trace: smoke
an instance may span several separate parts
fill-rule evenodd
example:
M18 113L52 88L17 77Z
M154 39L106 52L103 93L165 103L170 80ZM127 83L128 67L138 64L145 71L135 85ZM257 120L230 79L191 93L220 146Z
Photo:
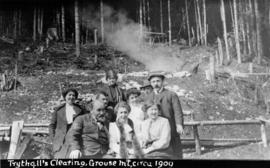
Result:
M160 45L157 47L152 47L148 44L146 40L148 38L145 34L143 39L140 39L140 25L127 17L126 11L116 11L110 7L104 4L104 30L105 38L107 45L111 46L124 53L135 60L145 65L147 70L152 71L159 71L157 70L166 71L176 71L181 63L180 59L176 55L177 48L170 47L165 45ZM99 11L93 12L94 8L90 8L86 11L96 13L91 15L94 16L88 20L88 24L89 28L97 28L100 24L100 15ZM148 31L144 26L142 31Z

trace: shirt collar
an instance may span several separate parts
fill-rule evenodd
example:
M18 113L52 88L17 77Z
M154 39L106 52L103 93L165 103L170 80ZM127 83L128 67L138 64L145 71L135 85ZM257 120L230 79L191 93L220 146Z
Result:
M157 91L155 90L153 90L155 94L157 94L161 93L164 89L164 87L161 87L161 89Z

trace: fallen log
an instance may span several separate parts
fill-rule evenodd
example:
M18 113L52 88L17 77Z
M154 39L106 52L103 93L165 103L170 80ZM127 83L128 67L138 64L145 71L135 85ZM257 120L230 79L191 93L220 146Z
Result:
M11 44L14 44L15 43L13 39L8 38L4 36L0 37L0 39L4 42Z

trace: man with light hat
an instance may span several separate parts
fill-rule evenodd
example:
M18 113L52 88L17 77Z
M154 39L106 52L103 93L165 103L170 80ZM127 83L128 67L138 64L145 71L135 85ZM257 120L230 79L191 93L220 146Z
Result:
M182 150L181 143L179 135L184 133L183 124L183 114L182 109L179 98L178 97L176 93L168 90L164 88L164 81L165 77L164 73L159 71L154 71L156 72L151 72L148 77L148 79L150 83L153 88L153 92L151 92L148 96L147 94L146 100L151 101L153 101L161 105L161 116L167 118L169 121L171 128L171 144L173 148L174 152L174 154L178 157L176 158L182 159Z

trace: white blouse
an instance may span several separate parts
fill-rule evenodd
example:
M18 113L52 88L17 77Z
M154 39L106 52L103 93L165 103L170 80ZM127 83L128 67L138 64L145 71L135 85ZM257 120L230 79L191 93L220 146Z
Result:
M158 117L156 120L151 123L151 119L146 119L142 124L142 132L141 141L140 143L142 144L148 140L149 140L153 141L152 145L149 148L149 150L154 151L154 150L165 149L169 146L171 138L171 130L170 125L168 119L162 117Z
M66 116L67 124L71 124L73 122L73 118L76 113L73 106L68 104L67 102L66 104Z
M109 129L109 146L110 150L114 151L117 155L119 155L120 149L120 131L118 127L115 122L111 123L110 122ZM127 140L131 141L131 132L133 131L131 127L127 124L125 124L124 127L125 131L125 135L126 139Z
M131 109L131 111L128 117L131 119L134 125L134 130L137 137L140 138L141 134L141 130L142 130L141 126L143 121L144 121L146 117L145 112L142 111L142 106L140 105L130 105Z

